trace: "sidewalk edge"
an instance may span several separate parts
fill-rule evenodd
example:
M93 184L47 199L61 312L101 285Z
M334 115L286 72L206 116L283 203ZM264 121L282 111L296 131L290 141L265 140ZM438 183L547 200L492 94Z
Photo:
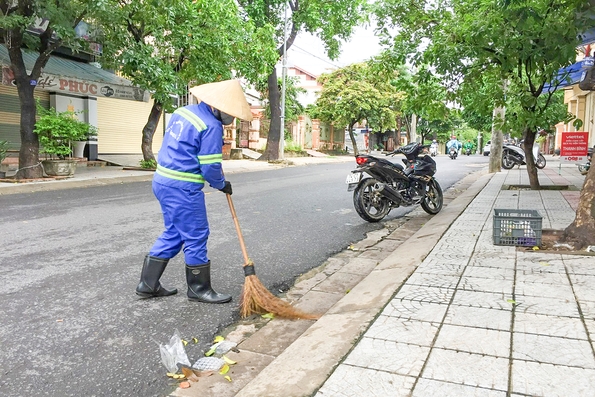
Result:
M379 314L402 284L430 252L452 223L465 209L487 184L494 174L487 174L482 176L465 191L451 202L443 211L434 217L383 261L364 279L315 323L236 394L236 397L278 397L279 390L283 390L286 397L295 397L310 396L317 391L358 341L372 322ZM357 326L350 325L355 321Z

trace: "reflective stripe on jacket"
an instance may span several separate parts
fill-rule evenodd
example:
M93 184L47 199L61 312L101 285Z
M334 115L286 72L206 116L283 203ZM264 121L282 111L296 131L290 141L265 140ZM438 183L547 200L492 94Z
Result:
M154 178L155 182L168 186L189 189L202 189L206 180L213 188L220 189L226 184L221 165L222 160L223 128L220 121L214 117L210 107L203 102L197 105L191 105L177 109L172 115L166 129L162 145L158 155L158 165Z

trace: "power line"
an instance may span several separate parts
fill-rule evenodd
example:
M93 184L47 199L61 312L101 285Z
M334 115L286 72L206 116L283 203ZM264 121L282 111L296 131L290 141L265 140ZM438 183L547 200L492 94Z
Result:
M339 66L321 57L311 53L308 51L294 44L291 48L295 48L309 55L337 68L341 68L343 66Z

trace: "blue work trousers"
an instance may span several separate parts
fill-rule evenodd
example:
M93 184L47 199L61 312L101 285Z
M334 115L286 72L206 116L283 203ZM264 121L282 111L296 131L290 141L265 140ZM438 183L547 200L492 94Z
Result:
M207 242L209 234L209 228L203 191L198 187L194 189L179 189L153 182L153 192L160 203L163 215L165 230L158 238L150 251L151 256L167 259L171 259L178 254L183 246L185 258L185 263L190 266L208 263L207 250Z

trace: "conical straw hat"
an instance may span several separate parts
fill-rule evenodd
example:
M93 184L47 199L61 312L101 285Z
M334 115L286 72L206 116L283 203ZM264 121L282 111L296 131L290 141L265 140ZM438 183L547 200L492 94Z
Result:
M224 81L205 84L193 87L189 90L196 98L221 111L235 117L248 121L252 121L253 117L244 93L238 80L226 80Z

